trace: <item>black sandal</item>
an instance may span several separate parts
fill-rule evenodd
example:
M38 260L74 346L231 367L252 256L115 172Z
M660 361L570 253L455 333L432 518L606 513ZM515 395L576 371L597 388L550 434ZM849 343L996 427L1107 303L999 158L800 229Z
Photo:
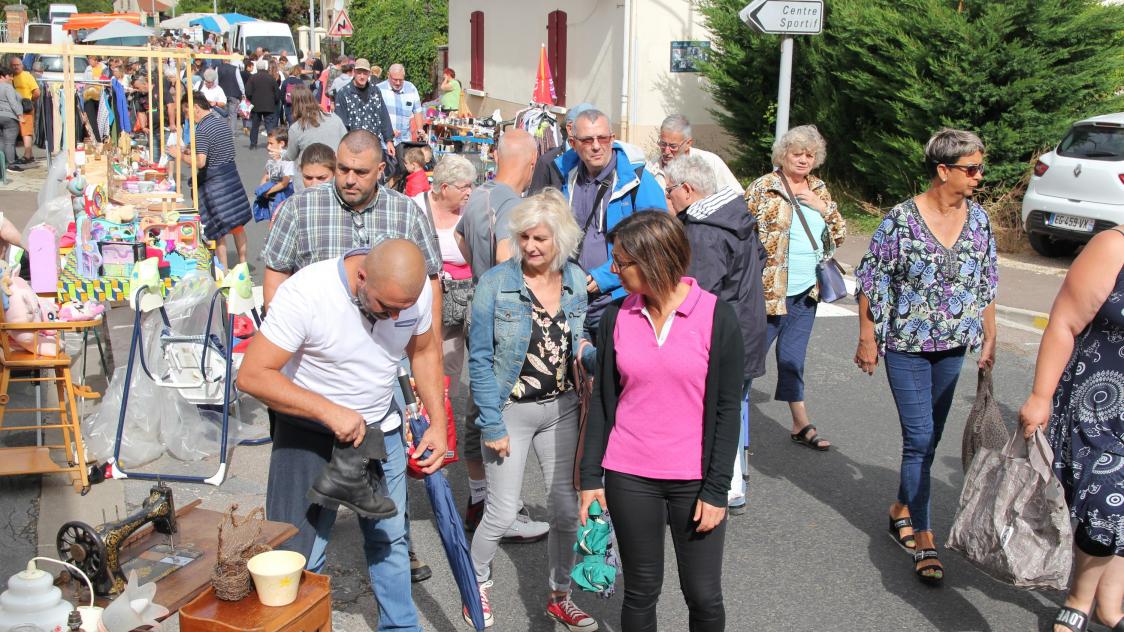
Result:
M905 528L912 528L911 518L908 516L895 520L893 516L889 516L889 533L892 539L903 549L912 554L916 548L914 534L906 536L900 533Z
M1089 621L1089 615L1079 610L1064 606L1058 610L1052 623L1054 625L1060 625L1074 632L1085 632L1087 626ZM1116 627L1119 627L1119 622Z
M827 451L830 446L826 445L827 441L819 436L817 432L814 436L809 434L817 429L814 425L808 424L797 433L790 435L791 440L799 445L820 451Z
M915 567L915 573L922 582L929 585L940 585L943 580L943 566L940 562L937 549L928 548L914 551L913 556ZM928 559L932 559L937 563L918 567L915 566ZM936 571L940 574L933 574L932 571Z

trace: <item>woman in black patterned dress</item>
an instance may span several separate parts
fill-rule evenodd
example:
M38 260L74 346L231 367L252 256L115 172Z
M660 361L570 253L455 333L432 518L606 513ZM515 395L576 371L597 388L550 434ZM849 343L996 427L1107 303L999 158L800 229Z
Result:
M1075 525L1075 571L1066 600L1054 620L1054 632L1085 632L1095 602L1097 617L1114 631L1124 632L1124 387L1124 225L1095 236L1072 265L1052 308L1039 352L1033 391L1019 413L1025 436L1048 425L1047 435L1054 452L1054 470L1064 489Z

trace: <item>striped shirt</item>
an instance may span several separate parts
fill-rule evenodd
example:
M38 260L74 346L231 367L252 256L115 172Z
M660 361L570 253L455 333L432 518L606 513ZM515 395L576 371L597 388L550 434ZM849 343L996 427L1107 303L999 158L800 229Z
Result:
M195 130L195 150L197 154L203 154L207 156L206 168L216 167L235 162L235 148L228 121L212 111L196 123Z
M337 195L334 183L326 183L300 192L290 198L278 209L264 249L263 261L267 267L280 272L293 273L315 262L342 256L354 249L371 246L383 240L398 238L411 240L421 248L426 262L427 274L434 277L440 272L442 261L433 225L417 206L402 194L381 186L371 204L358 212L346 207Z
M388 79L378 84L383 100L390 115L393 128L401 141L409 140L410 126L410 120L414 114L423 112L420 95L416 87L410 81L404 81L401 90L396 92L391 87Z

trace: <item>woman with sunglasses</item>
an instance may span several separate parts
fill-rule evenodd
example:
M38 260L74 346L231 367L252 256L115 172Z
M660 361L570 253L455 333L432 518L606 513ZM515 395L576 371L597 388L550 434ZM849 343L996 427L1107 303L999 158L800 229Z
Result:
M745 194L749 210L757 219L760 238L767 255L763 275L767 320L767 350L775 339L778 376L774 399L788 402L791 415L791 439L798 445L825 452L831 445L810 422L804 401L804 362L815 318L819 296L815 268L821 259L830 258L846 236L846 225L824 182L810 173L826 158L826 143L814 125L803 125L791 129L774 143L772 151L774 170L753 182ZM815 239L809 239L809 231Z
M885 357L887 376L898 410L903 441L898 497L888 511L891 538L913 555L915 573L924 583L939 584L944 577L930 520L930 471L966 352L980 350L979 369L993 367L996 342L995 306L998 278L996 246L986 210L970 198L983 179L984 145L977 135L967 131L942 129L929 140L923 153L931 184L926 191L893 207L874 233L868 251L855 271L860 322L858 348L853 362L872 376L881 354Z
M580 518L584 525L593 501L611 511L620 551L625 587L620 623L622 632L656 631L656 610L663 581L665 532L670 528L676 554L680 585L689 610L689 628L695 632L719 632L726 626L721 578L728 491L738 446L744 350L740 327L733 306L701 288L695 279L685 276L692 253L681 221L664 211L644 211L627 216L607 235L613 246L612 269L630 295L609 305L599 324L597 361L580 466L581 505Z

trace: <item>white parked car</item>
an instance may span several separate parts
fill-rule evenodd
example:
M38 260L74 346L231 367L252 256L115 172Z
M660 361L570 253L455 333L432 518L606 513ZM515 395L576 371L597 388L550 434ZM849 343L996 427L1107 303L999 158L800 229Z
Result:
M1079 245L1089 241L1095 234L1124 222L1124 112L1090 118L1074 123L1055 149L1041 156L1034 168L1034 172L1023 200L1022 220L1030 242L1035 251L1045 256L1065 256L1073 253Z

